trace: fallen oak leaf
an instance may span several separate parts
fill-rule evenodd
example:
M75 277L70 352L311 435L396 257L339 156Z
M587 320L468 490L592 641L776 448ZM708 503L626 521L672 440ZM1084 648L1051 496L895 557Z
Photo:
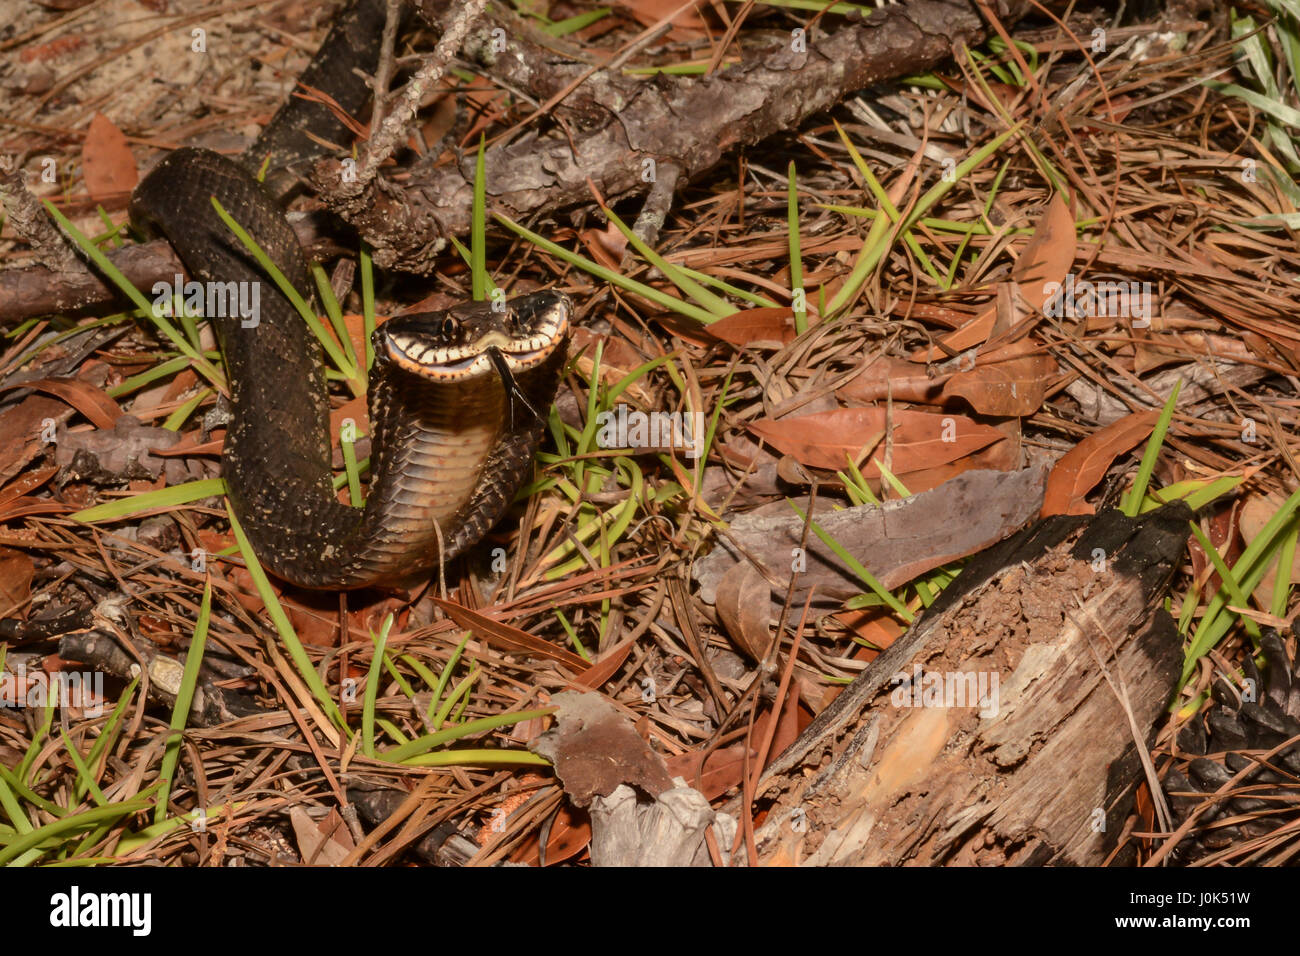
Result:
M836 391L837 398L855 403L866 404L891 398L895 401L935 405L942 404L942 388L956 371L940 371L937 365L920 365L905 358L881 355Z
M1024 417L1034 414L1041 406L1050 380L1057 372L1057 363L1051 355L1039 353L988 363L979 362L974 369L957 372L945 384L941 393L941 399L962 398L978 413L998 417Z
M1159 409L1132 413L1095 432L1080 442L1057 461L1049 475L1041 513L1044 518L1054 515L1092 515L1096 509L1084 500L1085 496L1100 480L1115 459L1131 449L1150 434L1160 416Z
M780 419L761 419L751 423L749 429L780 451L791 456L805 466L833 471L844 468L849 459L856 461L876 444L876 437L893 425L889 467L894 474L900 476L957 460L1004 438L996 429L963 416L895 408L890 415L885 408L868 408L848 408ZM871 461L860 467L864 477L880 477L879 467Z
M793 341L797 334L795 327L793 310L787 307L760 307L740 311L724 317L706 327L705 331L719 340L738 347L771 346L781 346Z
M1041 311L1052 293L1049 289L1052 283L1063 283L1076 255L1076 229L1073 217L1060 192L1054 194L1011 272L1011 278L1016 284L1020 301L1028 314ZM999 313L999 303L997 297L967 323L940 339L943 346L924 346L911 355L912 360L918 362L940 361L957 353L984 343L994 333Z

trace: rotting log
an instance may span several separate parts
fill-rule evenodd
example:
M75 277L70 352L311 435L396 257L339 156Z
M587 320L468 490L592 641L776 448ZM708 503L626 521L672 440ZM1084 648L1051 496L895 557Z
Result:
M768 865L1096 865L1107 861L1132 805L1153 725L1168 702L1181 664L1180 644L1171 618L1158 606L1187 544L1189 510L1176 503L1133 520L1112 510L1092 518L1050 517L976 557L915 625L869 666L766 771L757 791L769 810L755 837L759 860Z

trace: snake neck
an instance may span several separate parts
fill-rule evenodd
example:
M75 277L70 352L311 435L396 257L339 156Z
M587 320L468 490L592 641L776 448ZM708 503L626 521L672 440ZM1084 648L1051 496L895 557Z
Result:
M343 552L350 555L349 572L373 583L402 584L442 560L451 560L459 549L456 533L475 496L505 427L506 401L504 389L498 385L436 384L415 380L377 364L369 386L370 420L373 424L371 460L373 477L368 493L368 504L353 532L342 539Z

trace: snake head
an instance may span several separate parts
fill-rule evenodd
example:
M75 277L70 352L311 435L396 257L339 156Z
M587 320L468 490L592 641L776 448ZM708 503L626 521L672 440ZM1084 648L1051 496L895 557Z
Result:
M544 291L496 303L467 303L437 312L407 314L392 318L377 329L372 340L377 358L427 380L462 383L475 378L518 375L543 364L567 342L573 308L571 300L561 292Z

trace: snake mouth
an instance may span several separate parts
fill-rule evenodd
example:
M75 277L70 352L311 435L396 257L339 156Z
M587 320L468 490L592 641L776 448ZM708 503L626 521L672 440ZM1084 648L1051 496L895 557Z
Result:
M527 295L499 303L473 303L438 312L409 314L392 318L375 331L376 355L382 355L403 370L429 380L453 383L502 374L502 362L509 373L518 374L543 364L567 338L573 309L571 300L561 292L549 291Z

